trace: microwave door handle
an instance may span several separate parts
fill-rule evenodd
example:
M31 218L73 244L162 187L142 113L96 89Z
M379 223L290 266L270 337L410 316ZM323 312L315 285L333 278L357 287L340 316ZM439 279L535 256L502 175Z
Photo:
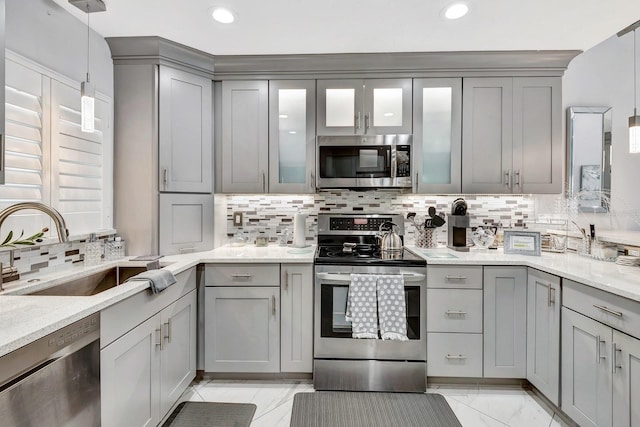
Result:
M393 185L396 185L397 169L397 148L394 146L392 146L390 151L391 157L391 177Z

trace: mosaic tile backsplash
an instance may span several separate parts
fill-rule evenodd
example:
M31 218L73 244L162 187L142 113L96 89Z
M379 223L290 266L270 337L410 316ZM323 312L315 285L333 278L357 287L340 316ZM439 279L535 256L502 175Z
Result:
M11 250L7 249L0 251L0 261L4 267L10 265L12 254L13 256L13 265L18 269L18 273L22 276L34 273L39 273L44 274L69 268L74 264L84 261L85 249L88 238L82 238L65 243L58 242L41 244L33 247L29 246L16 248ZM108 240L116 234L106 234L98 237L101 240Z
M389 191L371 191L363 192L343 190L338 190L306 195L217 195L215 197L226 197L227 214L226 229L228 240L238 231L245 233L253 241L257 232L264 232L274 243L285 230L293 232L293 218L296 213L308 213L307 228L307 241L314 243L316 239L318 213L398 213L404 216L409 212L415 212L419 216L425 216L430 205L435 207L437 212L449 213L452 201L459 197L464 197L468 205L468 212L472 226L500 223L504 226L521 226L535 214L535 201L533 197L524 195L418 195ZM405 244L413 244L415 229L409 222L405 220ZM233 212L243 212L243 227L233 226ZM438 229L438 242L446 242L446 225Z

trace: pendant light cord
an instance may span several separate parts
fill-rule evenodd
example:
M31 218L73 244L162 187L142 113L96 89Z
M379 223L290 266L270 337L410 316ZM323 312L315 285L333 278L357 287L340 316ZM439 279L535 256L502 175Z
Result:
M636 46L636 29L634 29L633 32L633 38L634 42L633 45L634 53L633 57L634 61L634 68L633 66L634 74L634 94L633 92L634 98L634 116L637 116L637 77L636 62L637 64L636 55L637 57L636 51L637 53Z
M88 83L90 79L89 75L90 53L90 14L89 5L87 1L87 67L86 80Z

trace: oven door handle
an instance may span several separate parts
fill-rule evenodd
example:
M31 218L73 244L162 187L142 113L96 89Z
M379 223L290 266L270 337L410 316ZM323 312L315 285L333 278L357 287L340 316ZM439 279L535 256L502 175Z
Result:
M351 282L351 273L324 273L316 273L316 279L337 282ZM402 274L404 282L419 282L425 280L425 274L407 273Z

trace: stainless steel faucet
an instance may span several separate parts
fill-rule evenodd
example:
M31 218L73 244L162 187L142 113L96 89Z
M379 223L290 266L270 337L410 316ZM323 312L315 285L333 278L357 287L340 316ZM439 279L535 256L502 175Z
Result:
M42 203L36 202L25 202L19 203L10 206L0 212L0 228L7 217L16 212L27 209L32 209L40 211L48 215L54 222L60 242L68 242L68 237L69 233L66 227L65 221L61 214L55 209Z

